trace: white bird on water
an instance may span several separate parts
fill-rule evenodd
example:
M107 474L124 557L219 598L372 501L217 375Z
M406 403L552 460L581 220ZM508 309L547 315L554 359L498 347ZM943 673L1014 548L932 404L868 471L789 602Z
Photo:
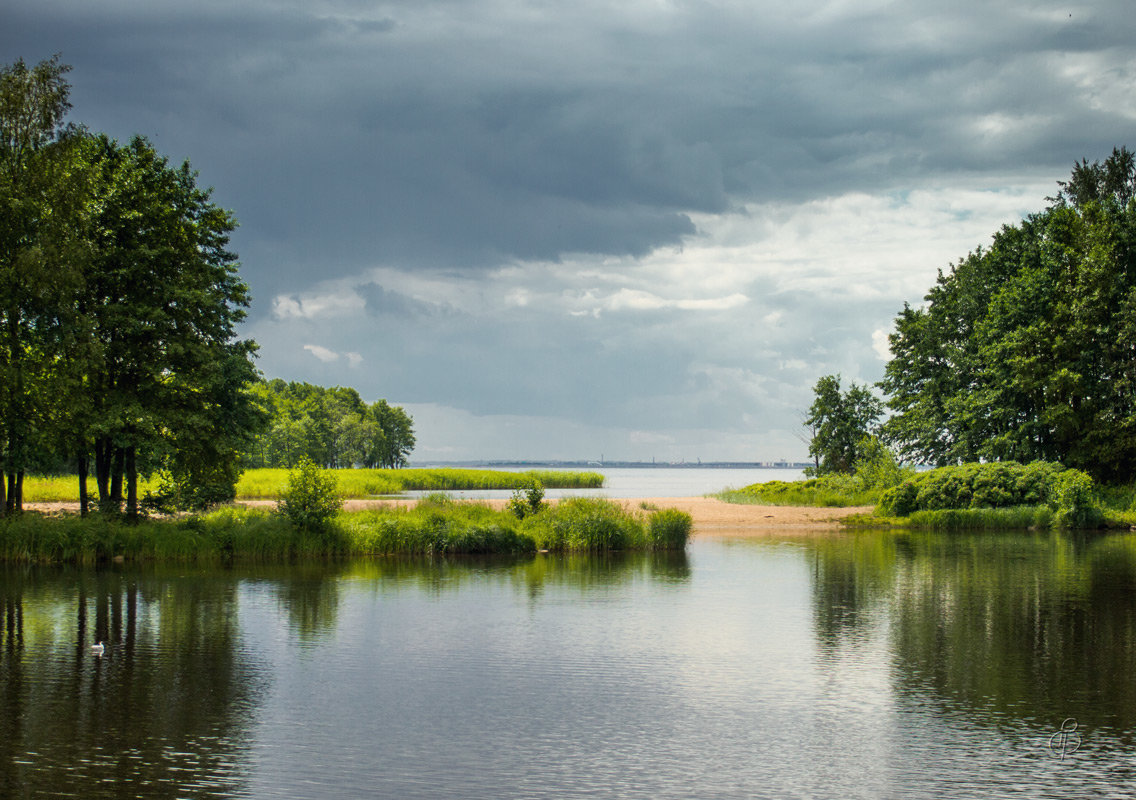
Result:
M92 655L99 656L103 656L105 647L102 642L97 642L91 646L91 651Z

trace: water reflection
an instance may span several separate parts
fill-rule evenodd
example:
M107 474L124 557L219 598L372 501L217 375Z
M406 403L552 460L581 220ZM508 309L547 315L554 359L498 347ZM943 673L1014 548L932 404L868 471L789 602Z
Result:
M1104 731L1124 743L1131 743L1136 722L1136 684L1128 678L1136 657L1136 537L1031 533L954 535L865 532L851 536L817 540L810 545L815 561L813 595L817 638L822 651L859 641L886 626L897 698L930 703L945 712L964 711L970 723L996 727L1023 723L1046 728L1074 716L1084 730Z
M782 541L695 542L688 552L509 558L397 559L230 569L11 570L0 573L0 797L71 794L87 797L575 797L986 796L1014 791L1029 796L1091 796L1132 777L1136 690L1127 678L1136 657L1136 536L1084 537L1043 534L951 536L870 531ZM1070 716L1085 737L1073 775L1045 751L1045 741ZM108 642L102 659L89 651L95 640Z
M6 569L0 577L5 604L5 641L0 661L0 697L4 712L0 732L5 767L0 773L0 796L59 795L89 796L102 794L100 787L128 785L150 797L201 796L232 791L243 782L237 763L249 729L252 700L257 692L257 668L240 644L235 581L222 575L183 577L157 573L26 570ZM104 656L94 656L89 645L96 641L106 642Z

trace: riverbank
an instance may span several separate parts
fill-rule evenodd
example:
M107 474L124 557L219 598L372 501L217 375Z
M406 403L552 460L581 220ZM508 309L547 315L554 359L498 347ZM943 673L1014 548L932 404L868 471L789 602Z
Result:
M844 518L858 514L872 513L872 507L827 508L740 504L728 503L712 497L624 498L616 501L629 510L641 510L645 508L672 508L690 514L693 521L693 534L710 537L765 536L784 534L805 534L823 530L839 529ZM345 501L344 510L349 512L414 507L418 499L370 499L352 498ZM65 512L78 513L78 505L74 503L34 503L26 505L29 510L51 513ZM275 506L275 500L245 500L236 504L249 507L270 508ZM508 501L503 499L459 501L481 503L497 510L504 509ZM559 501L552 499L547 502L554 504Z

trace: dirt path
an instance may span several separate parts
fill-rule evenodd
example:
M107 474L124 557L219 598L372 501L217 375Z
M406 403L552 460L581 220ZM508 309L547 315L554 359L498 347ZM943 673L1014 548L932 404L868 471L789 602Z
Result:
M702 536L745 536L800 535L839 528L841 519L852 514L870 512L872 507L834 508L820 508L732 504L708 497L689 497L685 498L648 498L622 499L618 501L633 511L645 505L656 508L674 508L690 513L694 521L694 534ZM344 508L349 511L389 507L403 507L413 505L417 500L393 500L347 499ZM77 503L40 503L26 505L27 509L47 512L78 512ZM276 505L274 500L241 501L242 505L268 507ZM496 508L503 508L508 501L503 499L472 501L482 502Z

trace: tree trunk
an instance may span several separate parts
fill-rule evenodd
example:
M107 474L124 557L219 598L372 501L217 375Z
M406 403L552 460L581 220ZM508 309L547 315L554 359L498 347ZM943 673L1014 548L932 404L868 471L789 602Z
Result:
M121 509L123 498L122 490L123 485L125 454L124 449L115 447L113 451L113 465L111 475L110 499L117 509Z
M4 470L0 469L0 517L3 517L7 515L7 495L4 477Z
M109 483L111 460L111 448L109 440L105 437L95 440L95 460L96 482L99 499L99 505L101 510L108 506L110 500Z
M9 490L9 499L15 513L20 514L23 510L23 492L24 472L22 469L17 472L14 492Z
M125 466L127 481L127 516L129 521L137 523L138 515L137 473L136 464L136 450L133 445L125 449Z
M79 498L80 506L80 516L85 518L88 514L88 505L89 501L87 480L88 476L88 462L87 455L83 454L78 457Z

